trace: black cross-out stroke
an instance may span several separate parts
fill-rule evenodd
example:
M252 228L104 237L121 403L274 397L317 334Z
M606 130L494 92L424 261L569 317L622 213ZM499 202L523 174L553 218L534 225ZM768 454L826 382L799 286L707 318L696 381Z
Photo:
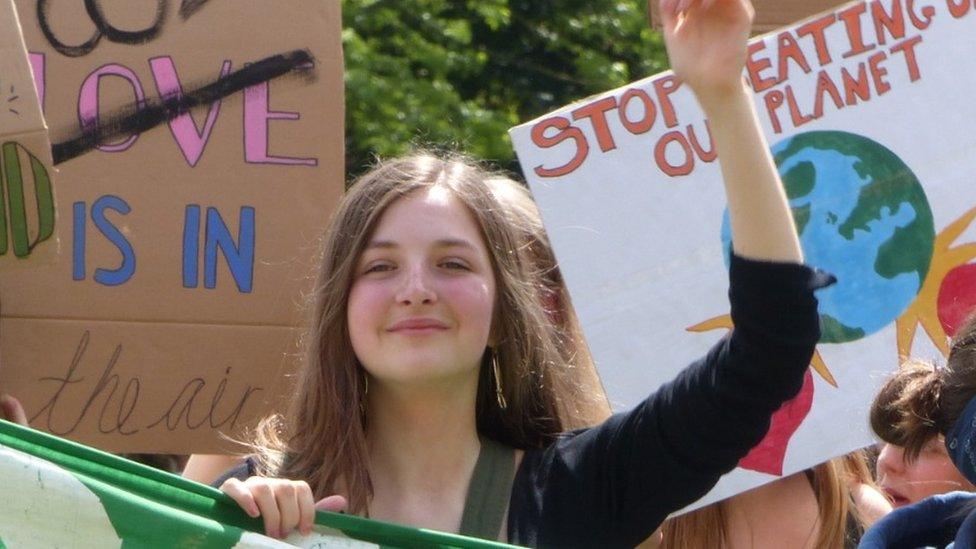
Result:
M287 75L298 75L313 76L314 58L308 50L295 50L271 56L250 64L211 83L182 94L174 94L155 99L150 99L141 104L131 104L105 116L105 123L98 120L90 125L84 126L78 134L52 145L53 160L56 165L81 155L102 144L127 136L144 132L181 115L196 107L206 105L249 87Z

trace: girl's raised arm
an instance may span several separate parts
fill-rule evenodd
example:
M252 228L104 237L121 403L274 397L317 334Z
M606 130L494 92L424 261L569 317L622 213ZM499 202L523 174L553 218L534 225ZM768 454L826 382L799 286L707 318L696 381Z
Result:
M758 121L751 94L743 78L747 41L754 12L749 0L660 0L660 11L664 25L664 37L672 67L677 77L691 88L708 118L719 159L726 189L735 251L741 256L754 259L802 263L802 253L786 196Z
M799 391L820 334L815 290L830 283L832 277L801 265L802 255L787 198L770 155L742 75L753 11L747 0L661 0L665 39L675 75L692 89L708 117L726 185L736 253L729 267L730 313L736 328L671 381L664 384L634 409L615 415L595 428L566 434L542 452L527 452L516 479L508 517L513 540L538 546L635 546L647 538L668 515L702 497L758 443L769 429L771 415Z

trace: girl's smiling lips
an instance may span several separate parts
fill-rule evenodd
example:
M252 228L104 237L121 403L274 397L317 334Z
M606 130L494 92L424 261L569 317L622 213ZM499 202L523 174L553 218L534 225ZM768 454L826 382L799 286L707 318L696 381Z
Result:
M447 330L446 324L436 319L420 317L413 317L397 321L387 328L387 332L400 333L424 333L436 331Z

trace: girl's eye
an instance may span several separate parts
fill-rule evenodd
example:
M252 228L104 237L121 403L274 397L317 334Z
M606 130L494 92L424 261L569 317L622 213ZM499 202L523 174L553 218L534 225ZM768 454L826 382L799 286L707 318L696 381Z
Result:
M470 269L467 263L461 260L457 259L448 259L441 262L440 265L443 267L454 270L470 270Z
M362 273L366 274L392 271L395 267L393 264L385 262L375 262L370 264L369 264L363 269Z

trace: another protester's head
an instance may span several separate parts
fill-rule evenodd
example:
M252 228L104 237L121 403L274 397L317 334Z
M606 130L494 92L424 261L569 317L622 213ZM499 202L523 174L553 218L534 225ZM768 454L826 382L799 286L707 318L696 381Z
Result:
M559 338L541 296L545 294L525 237L538 231L525 225L528 216L510 215L487 182L498 177L465 158L418 154L381 163L354 183L339 205L324 239L307 346L307 362L297 379L290 412L265 425L259 445L266 447L265 468L268 473L308 480L315 493L347 492L353 513L363 509L371 493L366 437L370 419L369 401L380 391L407 390L438 380L423 377L459 373L431 371L427 368L396 368L371 360L377 349L356 344L357 333L368 339L375 326L354 325L371 314L369 293L384 283L385 273L397 269L396 259L372 258L390 244L386 235L375 235L401 225L409 232L456 222L471 229L472 237L459 246L472 248L473 257L465 259L461 250L432 265L431 281L464 280L467 275L449 278L472 270L468 260L484 261L483 284L489 298L486 320L464 319L474 335L466 346L451 346L467 353L456 362L464 364L463 376L472 376L478 433L518 449L540 448L577 420L564 421L567 409L574 410L579 406L559 406L560 399L580 399L573 372L559 348ZM393 362L405 361L415 353L391 354ZM425 206L431 204L444 206L427 217ZM455 292L458 304L469 298ZM451 248L458 242L433 243Z
M938 367L931 363L913 360L906 361L895 375L882 387L871 408L871 426L883 442L877 465L878 482L897 508L937 494L958 490L976 490L973 483L954 465L946 445L946 437L963 415L967 406L976 394L976 317L972 317L956 334L946 366Z
M863 512L859 509L856 488L873 485L863 451L856 452L822 463L800 474L783 478L749 492L718 502L670 519L664 523L662 548L675 549L695 547L725 547L736 546L735 541L758 535L755 531L744 532L745 525L762 525L767 516L786 505L796 506L797 511L790 514L791 525L777 523L772 527L783 536L796 536L790 539L779 539L787 546L844 547L853 525L860 533L877 517L866 517L871 511ZM815 505L811 513L801 512L808 500Z

